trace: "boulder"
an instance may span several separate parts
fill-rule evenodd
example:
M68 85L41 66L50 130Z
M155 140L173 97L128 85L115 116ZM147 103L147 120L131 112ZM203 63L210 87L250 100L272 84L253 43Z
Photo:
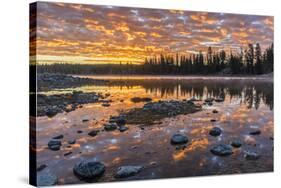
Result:
M128 177L133 176L141 171L144 168L141 166L121 166L123 167L119 167L116 173L115 177L118 178L124 178Z
M60 148L62 144L61 145L61 141L57 140L50 140L48 143L48 148L51 150L55 151L60 150Z
M174 145L179 144L184 144L188 142L188 138L184 135L180 134L176 134L172 136L171 140L171 144L176 144Z
M124 131L128 130L128 127L124 126L120 126L119 129L120 132L126 132Z
M105 166L103 163L94 161L95 160L84 160L76 164L75 165L73 169L74 174L81 179L90 180L95 180L103 175L105 171Z
M107 131L112 131L117 129L117 124L115 123L108 123L104 124L104 129Z
M216 127L212 128L209 132L209 134L212 136L217 136L221 135L222 131L220 128Z
M214 155L223 156L227 156L232 154L233 153L232 148L230 145L222 144L218 144L220 145L217 145L210 149L212 150L210 150Z
M242 146L242 142L239 140L234 140L231 142L231 146L238 148Z
M99 131L100 130L93 130L89 132L88 135L93 137L97 135Z

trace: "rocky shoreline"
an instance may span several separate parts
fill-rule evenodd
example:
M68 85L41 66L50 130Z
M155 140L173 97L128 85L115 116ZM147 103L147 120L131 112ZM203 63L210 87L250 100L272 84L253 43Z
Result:
M90 93L84 93L81 91L74 91L71 93L65 94L51 95L37 94L37 116L45 116L52 117L59 113L65 112L69 112L73 111L78 108L81 108L83 104L99 102L99 100L103 100L105 97L100 94L94 92Z
M101 84L103 84L109 82L105 80L86 78L74 77L74 76L62 74L46 73L40 73L36 75L37 83L37 91L49 91L55 89L70 88L79 87L84 85Z

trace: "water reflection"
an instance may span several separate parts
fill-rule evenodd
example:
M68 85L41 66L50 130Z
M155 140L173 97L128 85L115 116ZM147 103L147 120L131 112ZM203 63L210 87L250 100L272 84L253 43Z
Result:
M119 80L111 80L108 84L108 89L111 90L112 88L122 90L134 90L135 87L140 87L144 89L146 93L153 96L157 95L161 98L176 98L195 97L201 99L210 97L226 99L225 98L227 94L231 98L237 98L241 99L241 102L247 104L248 108L254 108L258 109L261 103L266 104L272 111L273 107L273 83L271 82L248 80L193 80L159 80L155 79L149 80L145 79L141 80L125 80L121 79Z

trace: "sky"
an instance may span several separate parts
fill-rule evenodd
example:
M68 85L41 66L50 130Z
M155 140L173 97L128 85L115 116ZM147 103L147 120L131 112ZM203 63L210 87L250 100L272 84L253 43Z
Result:
M92 64L125 63L143 64L145 58L163 53L168 54L188 54L197 53L201 50L205 52L210 45L213 49L213 51L226 50L227 52L240 51L241 47L245 48L248 43L259 43L263 49L270 45L273 41L273 17L269 16L246 15L236 14L202 12L175 10L132 8L109 6L39 2L37 5L37 18L36 23L37 27L30 27L31 46L36 47L36 51L31 50L31 60L35 60L39 63L51 63L58 62Z

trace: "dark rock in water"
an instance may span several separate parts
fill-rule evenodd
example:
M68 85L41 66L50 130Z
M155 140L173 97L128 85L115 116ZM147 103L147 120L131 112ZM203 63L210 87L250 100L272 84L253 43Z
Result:
M47 167L47 165L43 164L41 165L38 167L37 167L36 171L37 169L37 172L41 171Z
M216 127L215 127L211 129L209 133L211 136L217 136L221 135L222 131L220 128Z
M90 120L88 118L84 118L83 117L82 122L86 122Z
M57 184L58 180L58 178L54 175L48 172L44 172L44 170L42 173L38 173L37 178L37 186L51 186Z
M67 156L73 153L70 151L66 153L65 152L64 156Z
M144 124L142 125L152 124L164 118L171 117L182 114L188 114L197 112L203 109L200 105L196 105L187 101L181 100L171 100L169 101L149 102L145 104L142 108L134 108L124 113L124 115L128 124Z
M51 139L63 139L64 136L62 135L63 134L56 136Z
M176 134L172 136L171 140L171 144L184 144L188 142L188 138L184 135L180 134Z
M142 166L121 166L123 167L119 167L116 173L115 177L118 178L124 178L128 177L133 176L140 172L143 168Z
M212 150L210 150L214 155L223 156L227 156L232 154L233 153L232 151L232 147L229 145L223 144L219 144L221 145L217 145L210 149Z
M274 140L274 138L272 137L270 137L270 140Z
M104 125L104 129L107 131L112 131L117 129L117 124L115 123L108 123Z
M48 145L49 149L55 151L60 150L61 145L61 141L57 140L50 140L48 143Z
M247 151L245 151L245 153L244 157L248 160L256 160L261 156L255 152Z
M74 174L81 179L90 180L95 180L103 175L105 171L105 166L103 163L94 161L95 160L86 160L81 162L80 162L76 164L75 165L73 169Z
M45 113L46 116L51 117L55 116L56 114L60 112L58 109L51 107L52 108L48 108Z
M242 146L242 142L239 140L234 140L231 142L231 146L238 148Z
M120 126L119 129L120 132L126 132L124 131L128 130L128 127L124 126Z
M138 97L135 97L131 98L131 101L135 103L142 102L148 102L152 101L152 99L147 97L142 97L144 98Z
M111 118L110 116L109 123L117 123L117 125L122 126L120 125L125 125L126 124L126 120L124 116L112 116Z
M217 98L216 97L215 102L223 102L225 100L222 98Z
M75 144L76 142L75 138L74 140L70 140L69 139L68 144Z
M212 112L214 113L218 113L218 112L215 108Z
M105 107L109 107L111 105L108 103L103 103L102 106Z
M178 145L178 147L177 145L175 149L178 150L184 150L186 147L186 145Z
M216 122L216 120L214 119L209 120L212 122Z
M97 135L99 131L100 130L92 130L94 131L90 131L88 134L88 135L93 137Z
M204 100L206 101L204 102L209 103L214 101L214 98L208 98Z
M78 130L77 133L80 134L84 132L82 130Z
M260 135L261 134L261 130L255 130L253 131L252 131L248 134L253 135Z

